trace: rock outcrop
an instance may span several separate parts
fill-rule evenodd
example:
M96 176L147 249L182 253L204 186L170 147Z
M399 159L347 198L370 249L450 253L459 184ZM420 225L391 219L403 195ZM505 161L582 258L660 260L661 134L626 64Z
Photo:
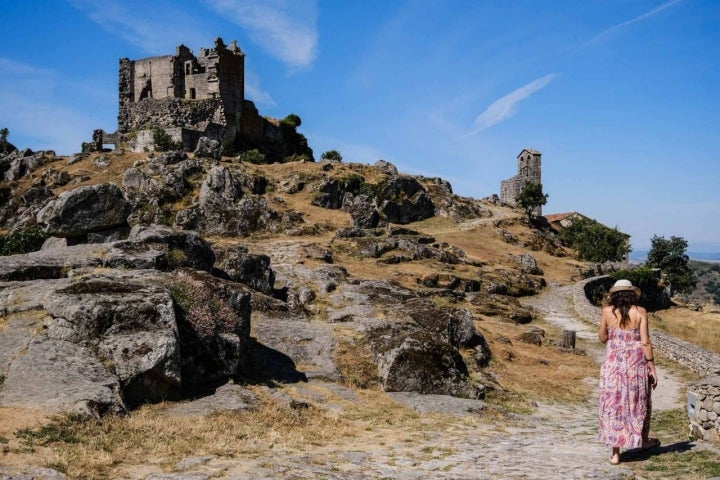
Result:
M90 233L115 228L127 224L127 217L130 212L130 205L117 185L109 183L82 187L62 193L47 204L37 215L37 222L42 225L49 235L59 237L80 237Z

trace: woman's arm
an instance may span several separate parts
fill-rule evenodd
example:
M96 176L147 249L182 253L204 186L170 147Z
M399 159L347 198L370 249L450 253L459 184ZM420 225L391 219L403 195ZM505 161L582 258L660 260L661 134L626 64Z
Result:
M649 376L652 377L652 385L654 389L657 386L658 380L655 367L653 348L650 340L649 331L647 312L644 308L638 307L638 311L640 315L640 334L643 352L648 365Z
M599 330L598 335L599 340L603 343L606 343L608 339L608 332L606 314L607 309L603 308L602 310Z

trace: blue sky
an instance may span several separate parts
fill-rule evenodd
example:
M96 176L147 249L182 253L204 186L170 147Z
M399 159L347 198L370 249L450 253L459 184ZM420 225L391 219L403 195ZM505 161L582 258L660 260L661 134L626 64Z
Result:
M380 159L392 162L403 172L447 179L459 195L483 198L499 192L500 181L516 174L516 155L527 146L543 153L543 190L550 195L544 213L577 211L631 235L634 250L648 247L652 235L684 237L694 251L720 251L720 113L720 2L713 0L496 0L366 0L360 1L256 0L30 0L6 2L0 22L0 126L10 129L9 141L21 148L52 149L63 155L76 152L94 129L116 130L118 59L172 54L181 42L197 53L200 47L211 47L216 36L235 41L246 54L246 94L264 115L280 118L294 112L304 121L300 128L318 158L323 151L338 149L346 162L373 163Z

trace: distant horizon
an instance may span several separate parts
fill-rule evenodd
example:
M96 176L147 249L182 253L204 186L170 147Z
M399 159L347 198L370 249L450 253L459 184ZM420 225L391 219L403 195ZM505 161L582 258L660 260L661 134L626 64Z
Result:
M720 262L720 249L715 251L692 251L688 250L686 253L690 260L714 262ZM647 255L649 248L645 249L633 249L629 255L629 260L633 263L644 263L647 259Z

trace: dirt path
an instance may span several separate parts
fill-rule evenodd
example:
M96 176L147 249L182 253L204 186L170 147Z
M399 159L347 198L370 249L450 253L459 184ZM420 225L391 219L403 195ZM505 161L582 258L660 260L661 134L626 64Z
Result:
M547 322L564 329L576 331L576 337L585 341L583 348L600 364L604 356L605 346L597 340L597 326L580 320L574 310L573 301L573 292L577 285L561 286L550 286L547 291L541 295L523 302L536 308L541 312ZM653 392L653 410L674 410L682 406L682 398L684 394L681 384L677 378L659 364L656 368L659 379L658 386ZM595 307L599 319L600 309ZM583 306L587 309L591 307Z

